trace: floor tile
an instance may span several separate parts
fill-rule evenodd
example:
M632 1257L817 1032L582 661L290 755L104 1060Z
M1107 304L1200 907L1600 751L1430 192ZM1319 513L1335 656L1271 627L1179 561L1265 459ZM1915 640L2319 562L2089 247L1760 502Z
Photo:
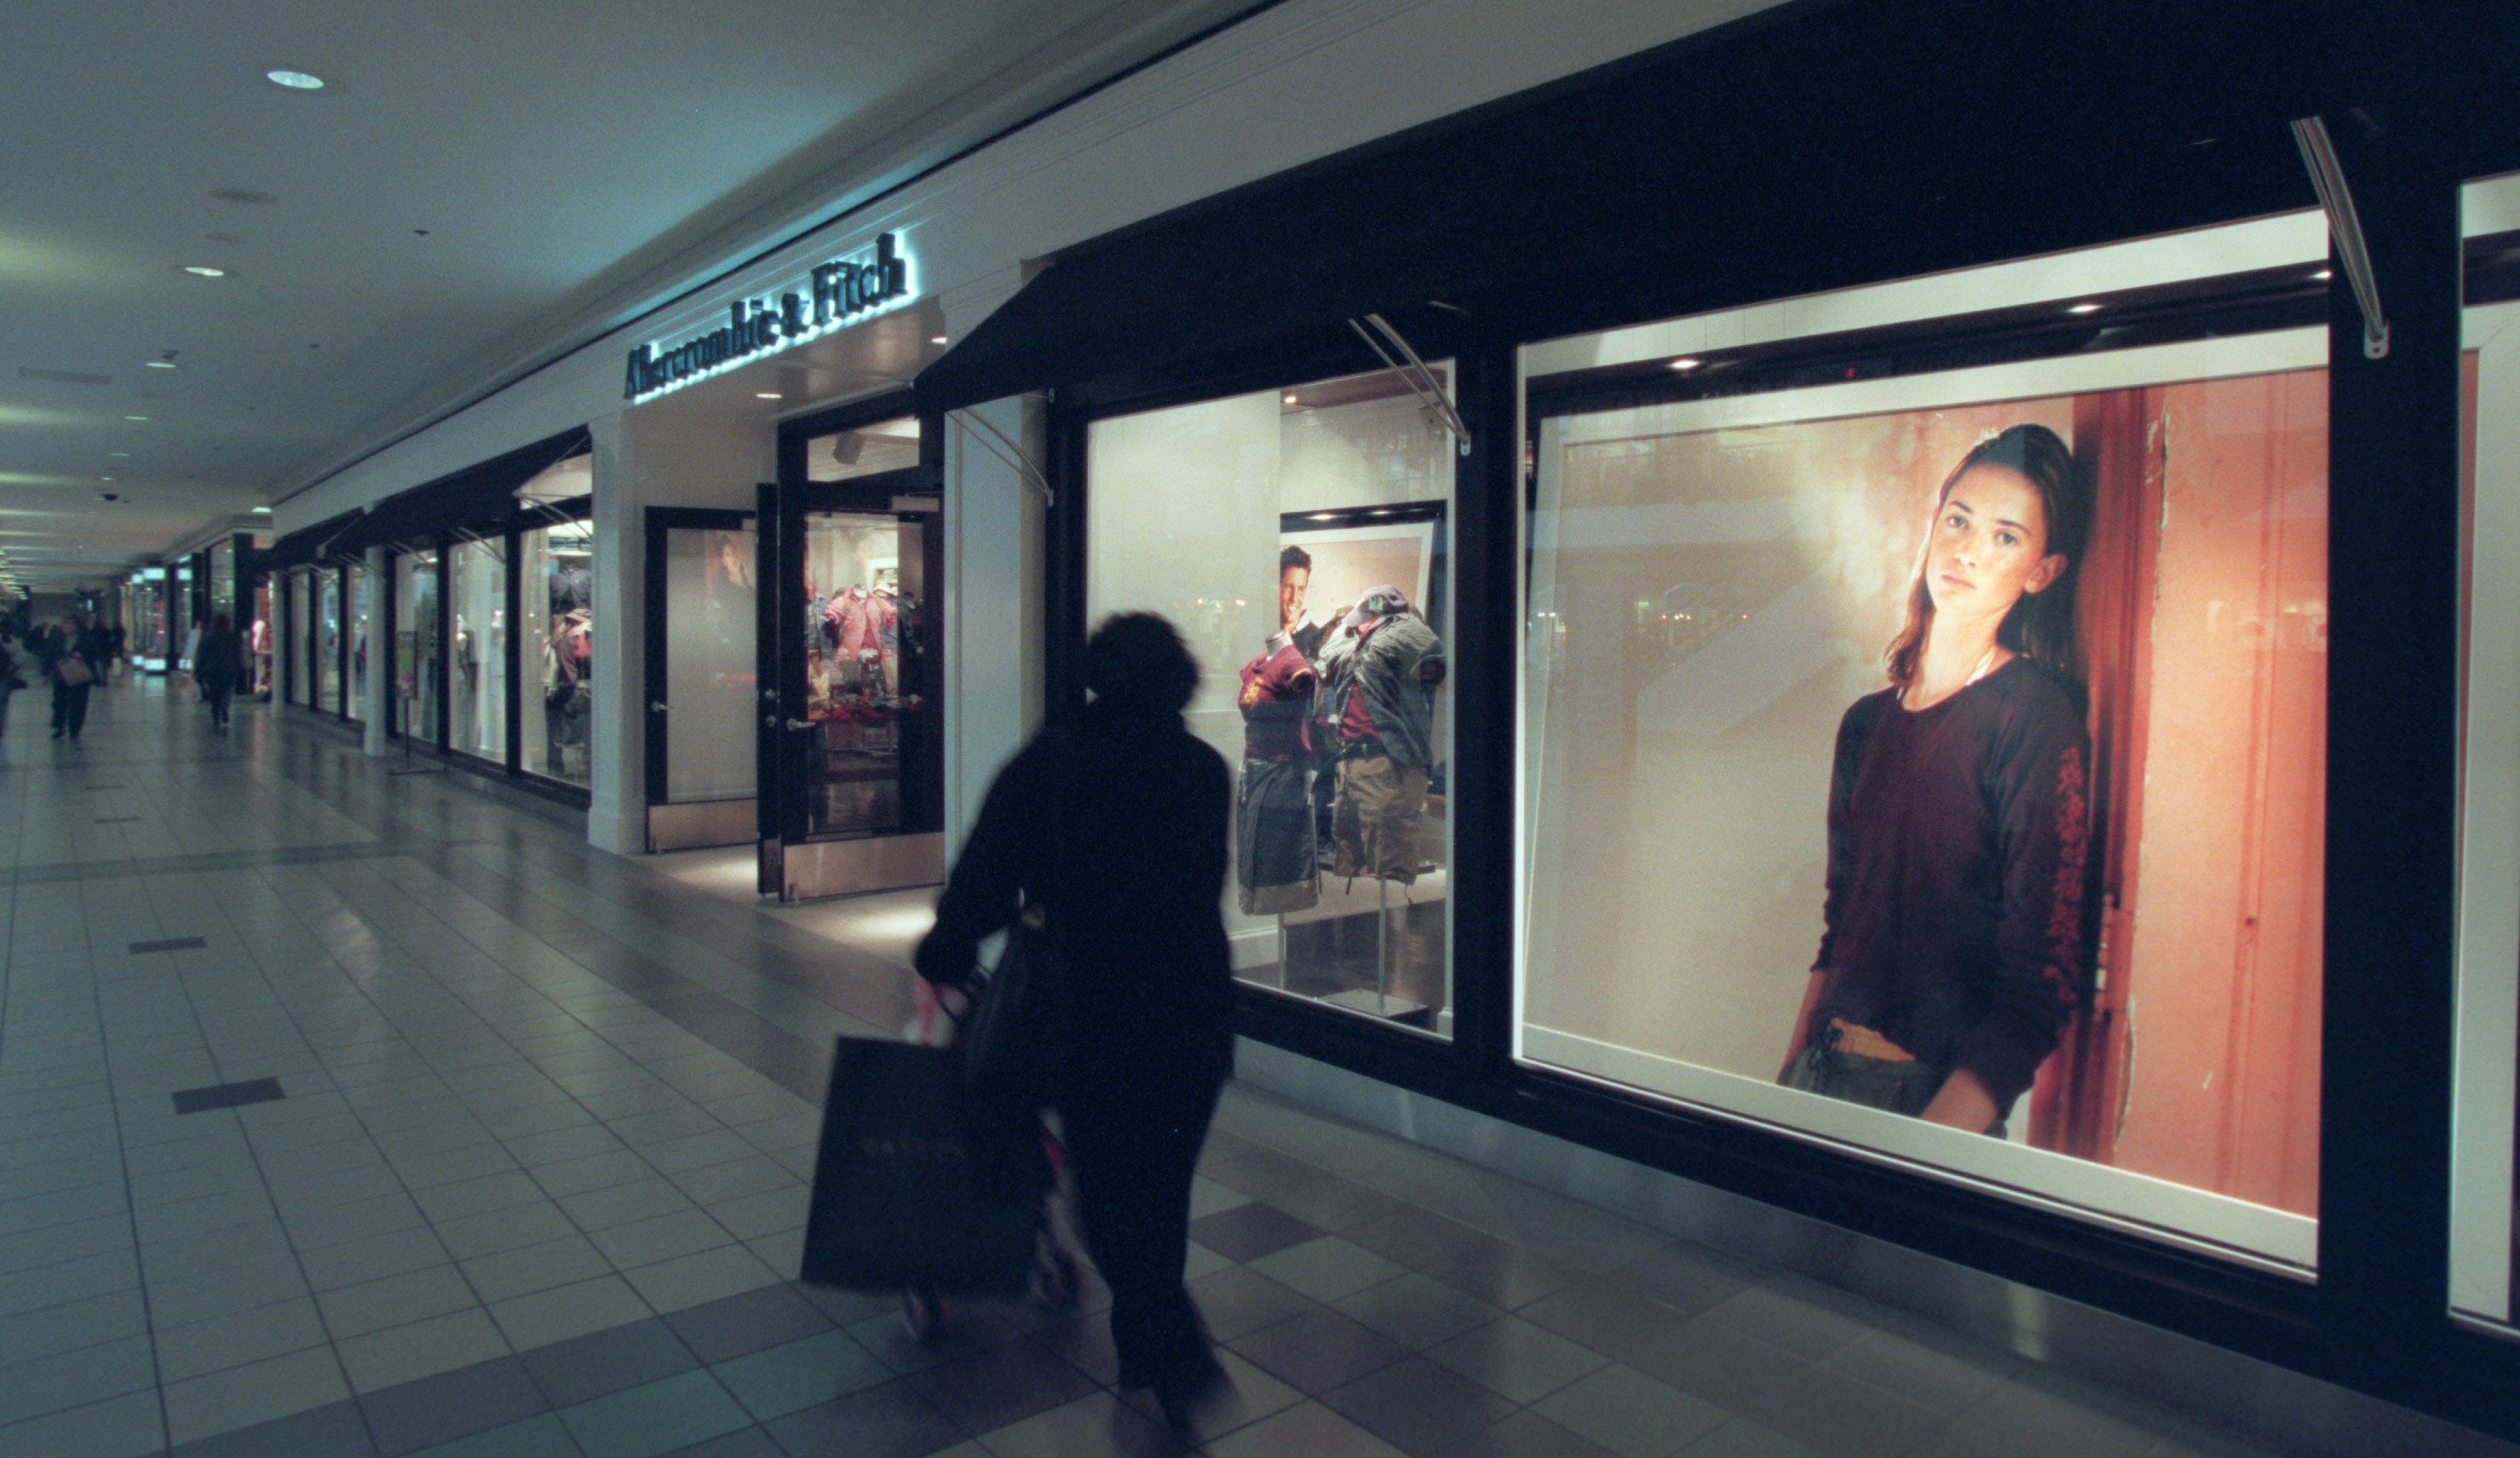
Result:
M524 1350L518 1357L548 1400L556 1407L567 1406L694 1369L698 1364L692 1353L660 1319L652 1318Z
M143 1292L136 1288L44 1308L17 1320L0 1321L0 1369L147 1332L150 1315Z
M1457 1372L1416 1356L1405 1357L1318 1396L1320 1402L1407 1454L1426 1454L1483 1430L1514 1412L1516 1405Z
M722 1383L756 1419L765 1422L894 1380L895 1374L845 1333L836 1329L716 1363L714 1370Z
M1105 1392L1099 1392L980 1436L972 1446L990 1458L1163 1458L1178 1450L1158 1424ZM934 1456L944 1458L963 1452L960 1445Z
M1330 1303L1337 1310L1412 1348L1420 1350L1500 1319L1506 1313L1422 1274L1413 1273L1337 1300Z
M164 1451L164 1427L157 1394L153 1389L56 1412L0 1428L0 1454L43 1458L47 1455L74 1455L78 1458L140 1458Z
M1427 1349L1427 1357L1482 1384L1517 1403L1531 1404L1608 1364L1605 1357L1511 1315Z
M300 1253L300 1262L311 1288L322 1293L447 1264L452 1259L432 1230L424 1226L392 1231Z
M577 1226L554 1204L538 1198L526 1203L435 1223L434 1232L456 1259L463 1260L580 1234Z
M661 1176L651 1177L580 1193L559 1200L560 1207L579 1228L589 1233L692 1208L694 1203Z
M1613 1365L1595 1373L1532 1404L1534 1413L1626 1458L1661 1458L1715 1431L1734 1415L1624 1366ZM1896 1433L1884 1432L1874 1452L1899 1452L1907 1445Z
M1209 1215L1194 1218L1190 1225L1191 1238L1239 1263L1322 1236L1327 1232L1261 1201L1250 1201Z
M656 1312L670 1313L761 1288L784 1284L781 1276L743 1247L730 1245L629 1269L622 1274Z
M556 1414L545 1414L419 1451L411 1458L583 1458L581 1448Z
M1225 1342L1317 1308L1318 1303L1247 1267L1238 1266L1192 1281L1188 1288L1214 1339Z
M1328 1408L1308 1401L1201 1444L1209 1458L1403 1458L1399 1450Z
M1551 1422L1526 1408L1438 1450L1434 1458L1618 1458L1613 1452ZM1683 1450L1693 1457L1695 1448Z
M69 1408L82 1407L134 1392L153 1390L157 1382L152 1345L146 1337L133 1336L0 1370L0 1429Z
M1085 1395L1095 1385L1045 1345L1027 1337L906 1376L911 1389L969 1436L1000 1428Z
M198 1438L263 1423L349 1398L351 1392L333 1349L324 1348L289 1354L164 1386L163 1391L170 1440L178 1446Z
M615 1266L625 1268L644 1265L735 1243L736 1238L702 1210L690 1209L595 1231L590 1240Z
M516 1350L520 1351L613 1327L645 1320L654 1314L639 1295L618 1276L607 1276L494 1303L488 1309Z
M964 1436L956 1426L922 1399L899 1380L812 1406L764 1425L779 1445L795 1458L846 1453L851 1458L922 1458L955 1444Z
M509 1354L510 1347L485 1311L474 1306L338 1342L338 1356L354 1391L363 1393L416 1381Z
M1319 1302L1328 1303L1408 1273L1405 1267L1332 1235L1286 1247L1247 1261L1249 1267Z
M559 1415L589 1458L651 1458L751 1424L743 1409L706 1370L697 1370L650 1383L560 1410Z
M380 1451L391 1458L519 1423L547 1411L548 1405L521 1364L511 1355L472 1363L407 1383L366 1392L357 1399Z
M483 1303L497 1303L510 1298L608 1275L612 1264L584 1237L572 1234L557 1239L461 1261L459 1266Z
M1335 1310L1324 1308L1240 1336L1231 1344L1234 1350L1311 1396L1316 1396L1413 1355L1411 1348Z
M169 1327L155 1334L159 1382L171 1382L324 1345L330 1339L312 1299L297 1298L184 1326Z
M658 1177L658 1171L635 1151L620 1146L615 1139L613 1148L562 1161L533 1165L529 1171L546 1195L556 1200L587 1192Z
M716 1363L830 1330L835 1324L793 1287L784 1284L750 1291L677 1311L666 1318L673 1331L703 1362Z
M319 1293L316 1300L329 1331L337 1342L479 1305L474 1294L455 1265L443 1264Z

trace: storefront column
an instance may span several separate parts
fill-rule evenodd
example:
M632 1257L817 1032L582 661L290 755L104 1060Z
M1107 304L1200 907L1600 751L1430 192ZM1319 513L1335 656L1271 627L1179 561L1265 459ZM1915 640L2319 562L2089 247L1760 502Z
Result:
M948 415L944 430L945 616L948 638L942 648L946 714L944 781L946 850L950 863L997 771L1038 727L1043 711L1043 551L1046 525L1044 494L1006 459L1006 447L984 425L1019 444L1035 471L1043 467L1047 433L1040 396L1004 399Z
M368 652L369 669L360 701L354 706L363 720L363 754L379 757L391 753L388 726L394 684L392 644L381 632L386 618L382 605L391 592L392 582L388 550L381 546L368 548L364 562L371 596ZM353 609L345 602L345 615Z

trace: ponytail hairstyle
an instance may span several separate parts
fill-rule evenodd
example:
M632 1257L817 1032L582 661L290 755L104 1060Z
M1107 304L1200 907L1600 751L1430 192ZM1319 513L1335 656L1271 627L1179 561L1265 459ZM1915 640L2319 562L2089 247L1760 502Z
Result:
M1945 479L1936 496L1935 520L1958 480L1975 465L1990 464L2008 468L2028 480L2040 496L2048 532L2044 554L2064 556L2066 565L2055 581L2040 592L2023 595L1998 628L1998 642L2018 655L2038 662L2070 683L2080 679L2075 638L2075 593L2091 523L2094 492L2090 472L2051 428L2023 422L1985 439L1970 450ZM1902 691L1912 685L1935 609L1926 583L1927 551L1934 526L1929 519L1925 544L1920 544L1902 627L1884 652L1889 684Z

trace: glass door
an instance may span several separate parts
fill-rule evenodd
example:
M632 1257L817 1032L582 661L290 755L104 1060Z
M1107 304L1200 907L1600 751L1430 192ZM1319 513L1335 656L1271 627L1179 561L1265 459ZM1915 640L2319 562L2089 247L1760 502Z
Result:
M930 646L941 641L934 589L942 580L938 504L922 462L917 420L903 418L814 436L790 451L781 484L766 489L759 555L762 579L775 585L757 654L763 693L763 889L790 900L932 884L942 879L941 677Z
M651 852L743 845L756 836L757 736L753 729L760 677L757 665L759 599L755 534L751 513L673 508L650 508L647 537L647 757L648 841Z

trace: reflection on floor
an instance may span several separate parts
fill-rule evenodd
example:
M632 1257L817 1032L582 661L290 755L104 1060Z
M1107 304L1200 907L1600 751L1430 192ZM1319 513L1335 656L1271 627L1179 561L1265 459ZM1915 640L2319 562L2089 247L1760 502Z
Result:
M333 733L275 728L267 708L242 705L228 736L157 684L100 688L83 744L20 733L0 742L0 1455L9 1458L266 1455L587 1458L1082 1458L1161 1451L1144 1399L1120 1394L1096 1296L1073 1311L975 1306L946 1341L912 1344L893 1297L799 1288L795 1270L832 1038L897 1028L918 897L794 908L757 902L718 860L611 858L552 822L429 776L391 777ZM2271 1450L1797 1276L1742 1261L1410 1144L1233 1089L1201 1161L1188 1274L1235 1383L1198 1436L1206 1458L2249 1458ZM2381 1426L2337 1434L2326 1453L2460 1458L2513 1450L2398 1412Z
M646 857L646 863L683 883L811 933L846 943L909 969L917 943L933 924L935 905L941 886L785 904L757 894L757 856L750 845Z

